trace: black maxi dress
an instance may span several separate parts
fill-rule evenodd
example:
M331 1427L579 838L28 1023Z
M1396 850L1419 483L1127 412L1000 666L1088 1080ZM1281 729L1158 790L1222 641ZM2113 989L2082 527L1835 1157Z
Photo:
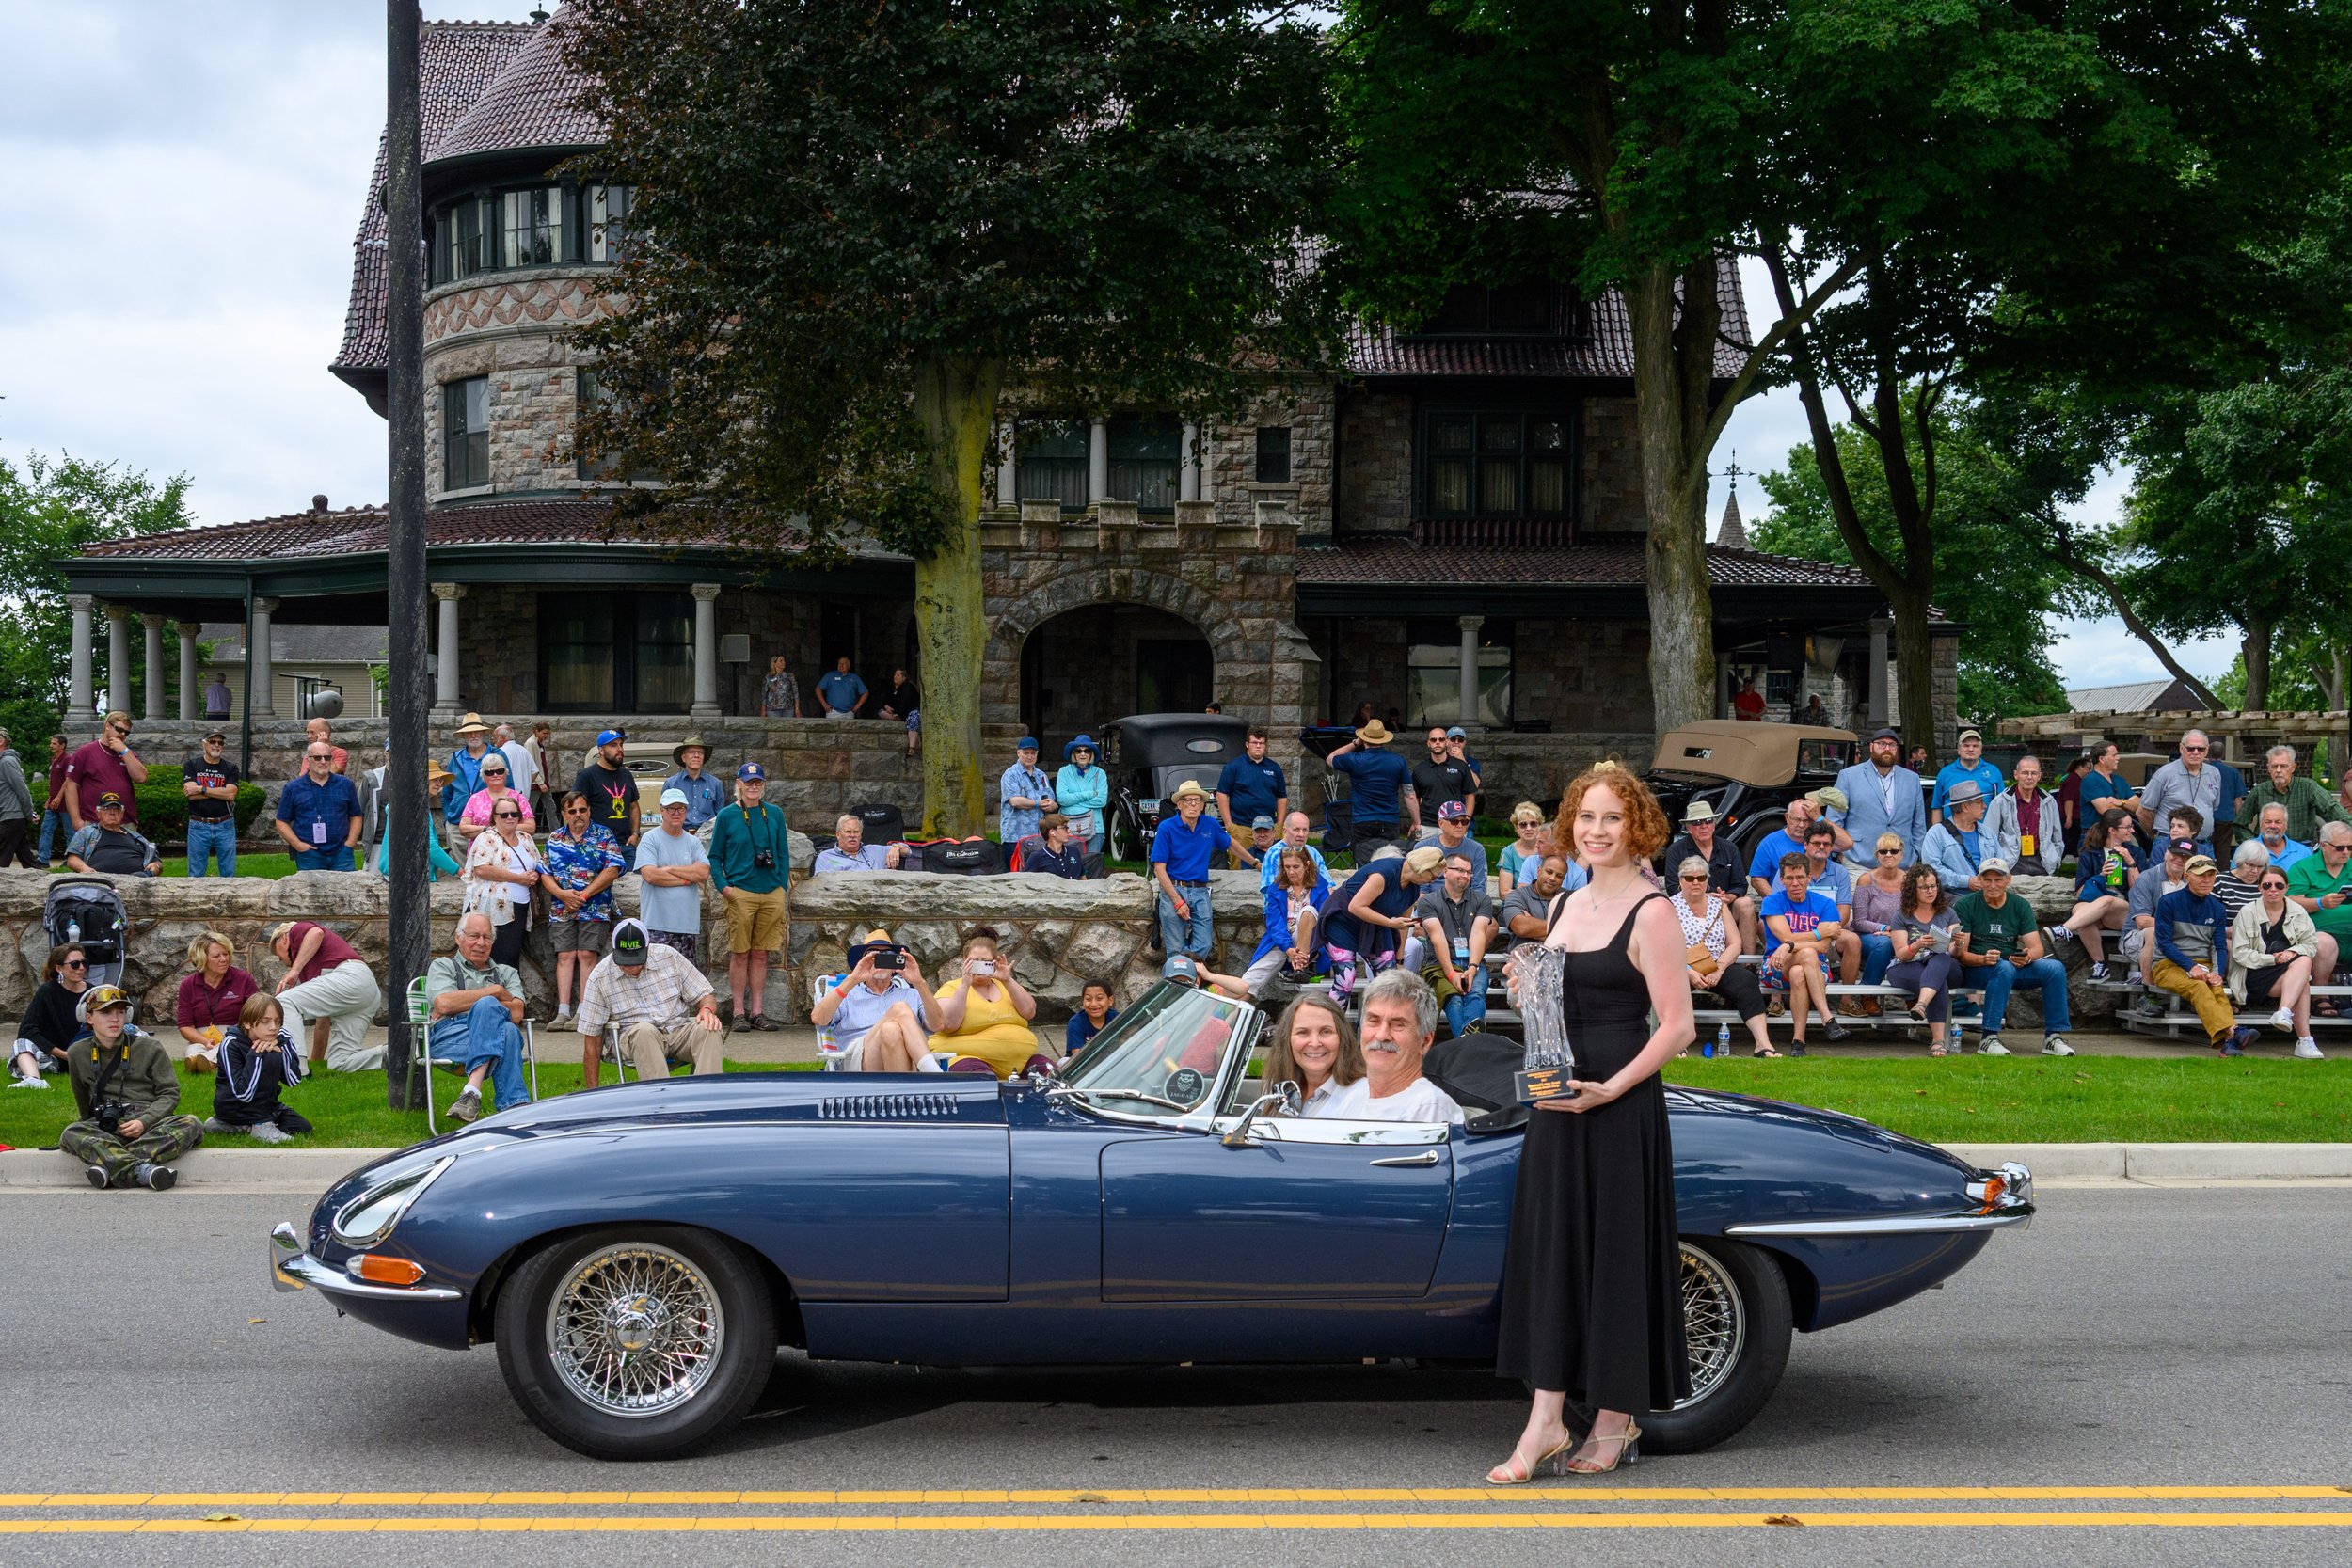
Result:
M1533 1111L1524 1138L1502 1287L1497 1372L1534 1389L1564 1390L1574 1404L1634 1413L1668 1408L1691 1392L1678 1283L1680 1269L1669 1127L1662 1081L1655 1074L1609 1105L1583 1114ZM1604 948L1564 954L1562 1020L1576 1056L1576 1077L1591 1082L1609 1078L1639 1054L1650 1035L1648 988L1626 950L1644 898Z

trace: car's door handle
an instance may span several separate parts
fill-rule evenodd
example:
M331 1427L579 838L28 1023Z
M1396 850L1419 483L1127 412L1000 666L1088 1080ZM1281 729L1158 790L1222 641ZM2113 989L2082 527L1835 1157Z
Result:
M1431 1166L1439 1163L1440 1155L1435 1148L1428 1148L1415 1154L1376 1159L1369 1163L1375 1166Z

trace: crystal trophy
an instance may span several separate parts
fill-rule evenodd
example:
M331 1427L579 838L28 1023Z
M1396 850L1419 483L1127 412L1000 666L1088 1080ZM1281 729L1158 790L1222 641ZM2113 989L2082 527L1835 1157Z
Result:
M1545 1100L1573 1098L1574 1053L1565 1026L1563 1005L1565 953L1541 945L1531 945L1515 950L1506 967L1510 994L1524 1024L1525 1054L1522 1068L1514 1076L1517 1101L1527 1105Z

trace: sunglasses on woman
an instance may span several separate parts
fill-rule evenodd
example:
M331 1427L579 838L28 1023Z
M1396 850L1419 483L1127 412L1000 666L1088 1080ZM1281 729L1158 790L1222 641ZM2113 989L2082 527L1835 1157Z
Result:
M64 961L58 966L62 969L72 969L81 970L88 967L85 959L76 958Z
M519 812L508 810L501 810L493 814L495 820L519 820Z

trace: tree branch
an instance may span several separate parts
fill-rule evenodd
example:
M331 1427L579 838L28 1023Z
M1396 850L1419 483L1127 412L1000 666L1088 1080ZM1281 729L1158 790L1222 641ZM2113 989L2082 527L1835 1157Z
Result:
M1842 290L1867 265L1869 256L1857 256L1840 266L1820 288L1810 293L1810 301L1793 311L1785 307L1782 317L1752 348L1705 425L1694 450L1702 463L1720 436L1736 406L1744 399L1755 379L1792 333L1811 321L1822 303Z
M2205 708L2217 709L2223 706L2203 683L2185 669L2167 645L2137 613L2117 580L2082 552L2070 531L2055 518L2045 515L2042 517L2044 549L2059 563L2102 589L2132 635L2143 643L2176 680L2181 681Z

